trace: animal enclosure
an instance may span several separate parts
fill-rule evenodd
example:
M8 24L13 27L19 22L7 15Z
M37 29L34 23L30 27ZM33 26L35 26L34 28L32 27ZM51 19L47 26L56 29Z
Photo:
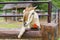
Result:
M33 1L22 1L22 2L0 2L0 4L40 3L43 4L46 3L47 4L47 9L48 9L47 14L39 14L39 16L41 18L41 15L43 19L40 19L40 20L42 24L45 22L45 19L46 19L46 21L47 23L51 23L51 20L54 20L55 18L53 19L53 17L52 17L53 15L51 14L52 13L51 11L52 11L52 4L51 1L47 1L47 2L44 1L35 1L33 2ZM7 29L7 30L4 31L4 30L1 31L1 33L4 33L2 35L5 33L6 35L3 36L2 38L5 37L7 35L9 37L9 36L12 36L12 38L17 38L17 36L20 30L19 27L22 27L20 26L18 27L18 29L14 29L14 30L12 29L12 30ZM5 15L0 15L1 18L3 17L3 18L10 17L11 18L11 17L20 17L23 16L23 14L19 14L19 15L7 15L5 14ZM44 27L45 25L43 27L43 33L41 33L39 34L39 31L36 32L36 31L33 31L33 33L37 33L38 32L39 35L43 34L44 33ZM28 30L28 32L25 33L29 34L29 31L31 32L32 35L32 31L31 30ZM15 21L12 22L12 21L11 22L13 23L18 23L20 25L20 22L15 22ZM46 26L51 29L49 26ZM46 36L47 34L45 33L45 35L44 36ZM39 36L42 37L44 39L44 37L41 36ZM52 40L56 38L52 38ZM42 13L45 11L42 11ZM42 20L43 20L43 23L42 23ZM12 31L13 33L11 34ZM46 18L44 19L44 17ZM13 24L14 26L15 24ZM52 29L53 31L54 29ZM53 32L53 34L55 33ZM48 38L47 36L46 38ZM9 22L9 19L8 22ZM55 21L54 21L55 24ZM51 32L51 31L48 31ZM16 33L14 34L14 33ZM45 12L46 13L46 12ZM46 17L45 16L46 16ZM56 17L56 16L55 17ZM52 22L53 23L53 22ZM14 28L14 27L13 27ZM46 27L45 27L46 28ZM53 27L52 27L53 28ZM13 30L13 31L12 30ZM47 31L46 31L47 32ZM10 32L10 33L9 32ZM11 35L10 34L11 34ZM25 34L26 35L26 34ZM31 35L30 35L31 36ZM47 39L46 40L47 40Z

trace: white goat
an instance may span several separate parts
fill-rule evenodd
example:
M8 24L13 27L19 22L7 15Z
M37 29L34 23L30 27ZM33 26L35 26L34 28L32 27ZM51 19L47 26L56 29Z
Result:
M30 29L32 25L33 28L32 24L34 24L35 23L38 27L40 30L40 24L38 16L38 14L34 11L36 7L28 7L22 12L24 13L23 16L23 25L25 26L22 27L18 36L18 38L22 38L21 37L24 33L26 29L26 28Z

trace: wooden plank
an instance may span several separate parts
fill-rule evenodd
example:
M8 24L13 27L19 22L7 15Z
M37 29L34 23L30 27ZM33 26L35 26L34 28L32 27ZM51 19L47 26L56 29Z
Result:
M18 14L16 15L0 15L0 17L23 17L23 14ZM48 14L37 14L40 16L48 16Z
M18 38L18 36L19 32L17 31L0 31L0 38ZM41 38L42 37L40 31L30 31L32 30L25 32L22 37L23 38Z
M18 15L0 15L0 17L22 17L22 14Z

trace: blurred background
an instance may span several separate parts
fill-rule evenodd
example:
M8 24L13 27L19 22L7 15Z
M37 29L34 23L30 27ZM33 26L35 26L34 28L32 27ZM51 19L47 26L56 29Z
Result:
M38 3L40 4L34 3L22 3L20 4L0 4L0 16L6 15L10 16L11 15L23 15L23 11L26 7L31 6L37 6L36 10L35 10L39 15L39 17L40 23L44 24L42 23L47 23L48 21L48 17L47 19L48 15L48 4L46 3ZM18 29L23 26L23 16L19 16L21 17L0 17L0 28L15 28L16 29L17 28ZM51 18L51 22L56 23L58 23L58 15L57 17L58 13L58 9L60 8L60 0L51 0L51 1L53 5L52 5ZM18 1L16 2L21 1L50 1L48 0L0 0L0 2L15 2ZM58 40L60 40L59 38Z

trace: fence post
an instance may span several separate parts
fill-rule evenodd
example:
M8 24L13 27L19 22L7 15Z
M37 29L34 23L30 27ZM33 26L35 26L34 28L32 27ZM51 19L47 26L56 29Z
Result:
M58 9L58 25L59 27L59 18L60 14L59 13L60 13L60 9Z
M48 3L48 23L52 22L51 21L51 15L52 9L52 5L51 1L49 2Z
M59 12L60 14L60 9L58 9L58 38L60 34L60 24L59 26L60 22L59 20L60 20L59 16L60 16Z

